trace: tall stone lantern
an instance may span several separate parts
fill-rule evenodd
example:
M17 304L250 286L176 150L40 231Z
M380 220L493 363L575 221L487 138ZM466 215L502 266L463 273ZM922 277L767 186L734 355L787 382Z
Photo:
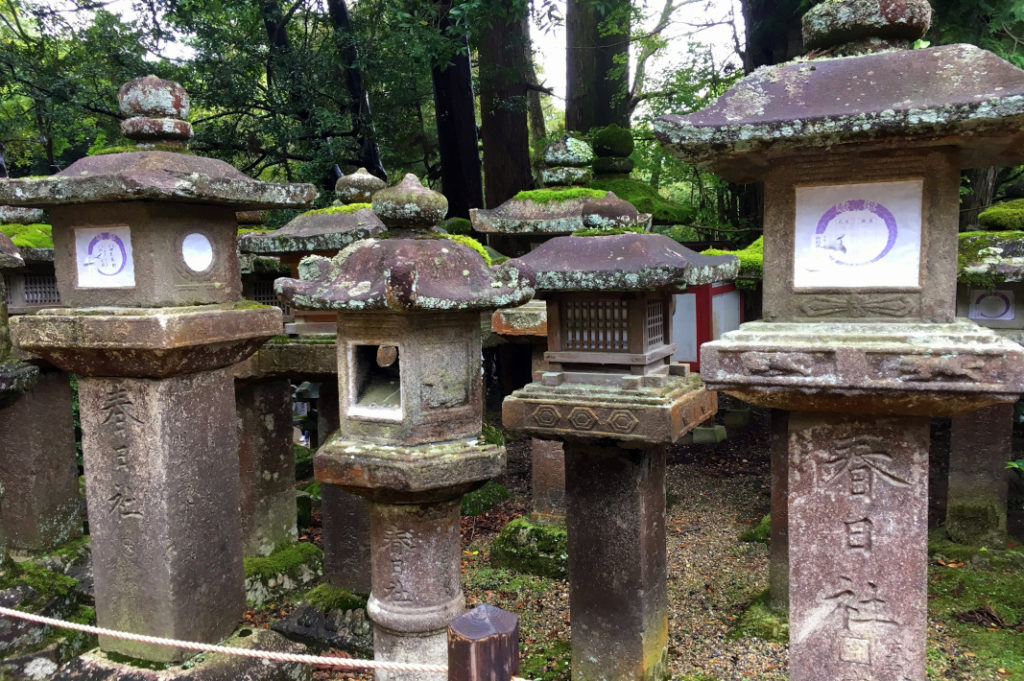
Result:
M416 177L408 174L400 185L375 193L372 207L394 238L361 240L345 248L332 259L316 256L302 260L299 280L279 278L274 287L291 306L336 311L339 319L337 340L340 429L317 451L314 476L324 485L334 485L370 499L372 589L367 608L375 629L374 648L378 659L440 663L447 659L446 624L463 611L464 599L460 585L459 509L461 496L500 472L504 465L504 449L481 442L482 398L480 312L525 303L533 294L532 277L525 268L510 263L491 269L474 249L429 233L446 216L447 202L443 196L421 186ZM413 678L417 675L377 672L377 679Z
M927 474L930 417L953 415L1016 399L1024 387L1024 354L1019 346L968 320L955 319L958 195L961 168L1024 162L1024 71L970 44L906 50L928 27L931 9L926 1L823 2L803 17L805 46L828 56L764 68L746 77L708 108L687 116L664 116L655 121L655 132L671 152L735 182L764 181L764 318L703 347L701 373L708 385L758 405L788 411L788 424L778 433L788 452L790 672L793 681L828 679L925 679Z
M663 235L627 233L619 235L554 238L517 260L536 272L538 294L547 300L548 369L539 380L508 396L503 405L503 426L513 431L564 442L572 635L572 678L576 681L606 679L649 681L666 677L667 613L665 530L665 445L674 443L717 411L717 399L685 365L671 363L673 293L694 285L735 278L739 261L733 256L702 256Z
M12 332L20 347L79 377L83 448L94 569L97 619L100 626L179 639L218 641L233 631L245 607L239 519L238 446L231 365L248 356L282 328L280 309L241 301L236 242L236 210L304 206L316 196L313 186L270 184L252 180L224 162L180 152L191 133L188 96L179 85L150 76L123 85L119 93L124 135L139 142L139 151L82 158L58 174L44 178L0 181L0 203L48 208L52 219L57 280L65 308L44 310L12 319ZM192 653L100 636L102 650L154 661L176 663Z

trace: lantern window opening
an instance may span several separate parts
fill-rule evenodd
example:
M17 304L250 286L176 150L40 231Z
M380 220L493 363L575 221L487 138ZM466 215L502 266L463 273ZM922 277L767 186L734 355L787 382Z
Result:
M665 344L664 325L664 300L660 298L649 298L647 302L645 333L645 347L648 348Z
M349 362L349 402L347 412L349 417L373 420L401 421L403 417L403 408L400 355L400 347L396 345L354 342L349 344L348 358Z
M628 301L616 298L597 298L599 299L565 300L562 306L565 331L564 346L565 350L604 352L629 352Z
M2 274L3 279L6 305L14 305L13 290L13 278L6 272Z

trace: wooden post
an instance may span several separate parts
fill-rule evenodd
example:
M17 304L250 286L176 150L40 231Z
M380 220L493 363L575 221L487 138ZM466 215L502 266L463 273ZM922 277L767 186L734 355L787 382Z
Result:
M449 681L508 681L519 672L518 619L516 615L493 606L485 604L477 607L452 621L448 628L448 651Z

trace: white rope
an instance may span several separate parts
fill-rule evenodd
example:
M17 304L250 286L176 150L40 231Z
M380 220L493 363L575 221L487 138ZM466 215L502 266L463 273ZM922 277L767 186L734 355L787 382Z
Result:
M0 606L0 615L26 620L50 626L80 631L88 633L126 640L198 651L294 663L337 667L347 669L379 669L392 671L447 674L448 666L442 665L418 664L379 660L366 660L321 656L266 651L171 639L119 631L46 617ZM510 681L531 681L520 677L512 676Z

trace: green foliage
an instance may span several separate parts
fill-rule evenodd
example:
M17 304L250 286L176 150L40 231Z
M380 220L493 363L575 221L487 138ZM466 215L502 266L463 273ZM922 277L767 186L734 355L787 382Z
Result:
M477 490L468 493L463 496L461 502L461 516L472 516L479 515L489 510L502 501L507 500L511 495L508 489L496 482L490 480Z
M13 240L14 245L20 248L33 248L50 249L54 248L52 237L52 226L47 224L30 224L26 225L16 224L1 224L0 230Z
M936 44L971 43L993 52L1019 67L1024 69L1024 4L1004 0L978 0L968 3L957 0L932 0L933 16L930 30L926 37Z
M603 190L613 192L618 198L628 201L642 213L651 213L654 223L664 225L668 224L691 223L694 218L694 212L691 206L675 203L663 197L649 183L629 178L594 179L588 186L593 189Z
M771 531L771 517L769 513L763 517L756 526L745 531L740 536L740 541L753 542L769 544Z
M358 609L366 609L367 597L352 593L345 589L325 583L314 588L301 599L324 612L339 611L345 612Z
M992 206L978 215L978 221L980 225L992 230L1024 230L1024 199L1018 199L997 204Z
M584 198L602 198L608 194L606 190L578 187L569 187L560 189L545 189L520 191L512 198L516 200L525 201L529 200L540 204Z
M322 499L322 491L320 481L315 480L300 488L305 492L310 495L310 497L317 500Z
M755 240L744 249L732 251L717 249L708 249L702 252L705 255L736 255L740 261L740 267L738 279L763 280L763 236Z
M492 264L490 255L483 245L478 241L472 237L460 234L445 234L444 237L445 238L470 248L478 253L489 268Z
M504 447L506 440L504 433L500 428L485 422L482 425L481 437L485 443Z
M567 543L566 528L558 526L533 524L525 518L517 518L506 525L491 546L491 558L493 565L556 579L564 579L568 577Z
M334 205L318 209L306 211L303 215L309 216L320 215L352 214L360 210L372 210L372 205L368 203L354 203L343 205Z
M270 556L260 557L247 557L243 558L245 578L257 578L264 582L279 575L286 575L290 577L297 577L303 566L323 563L323 552L312 543L299 542L276 549Z
M789 630L787 613L773 610L770 606L770 591L766 590L753 599L736 621L729 634L730 638L736 639L746 637L754 637L769 641L784 643L789 641Z

